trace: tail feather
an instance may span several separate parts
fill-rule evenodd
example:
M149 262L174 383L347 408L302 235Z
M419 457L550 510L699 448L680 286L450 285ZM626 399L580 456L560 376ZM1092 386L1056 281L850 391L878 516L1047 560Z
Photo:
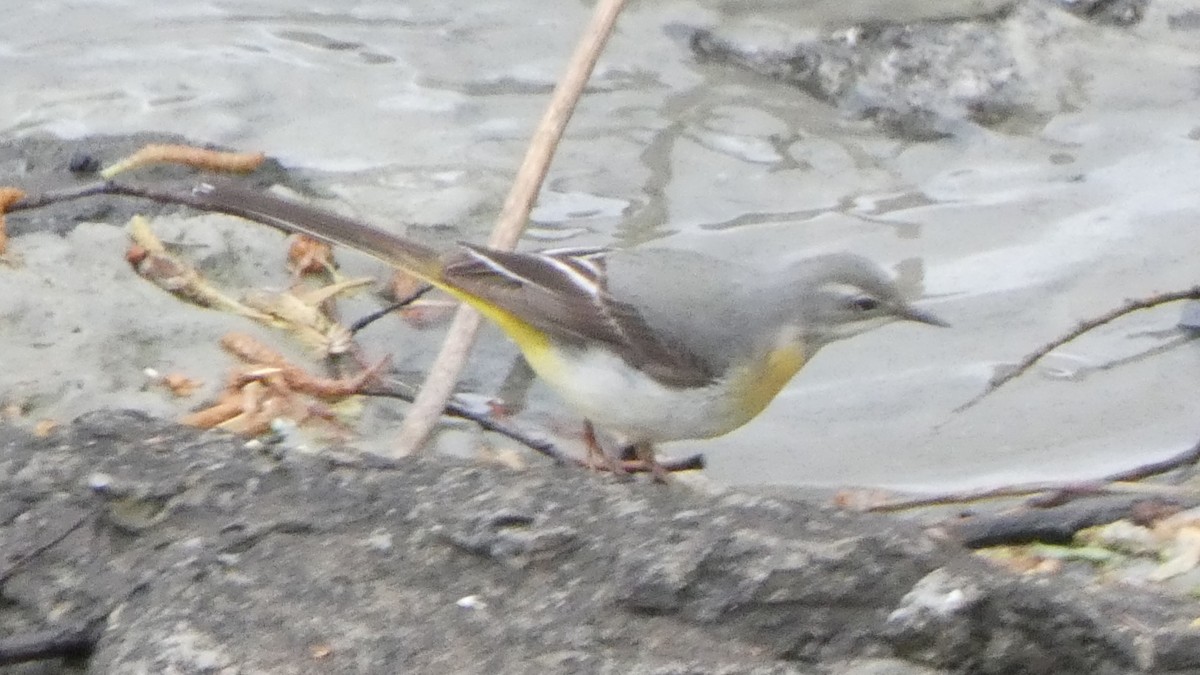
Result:
M306 235L320 240L354 249L402 269L436 286L444 286L441 256L433 249L410 239L391 234L368 224L264 192L243 187L227 181L202 184L194 190L194 198L215 210L236 215L251 216L282 231Z

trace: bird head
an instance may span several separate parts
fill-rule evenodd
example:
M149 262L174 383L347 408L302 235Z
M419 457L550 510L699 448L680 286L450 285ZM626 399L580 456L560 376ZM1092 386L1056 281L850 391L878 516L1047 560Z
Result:
M950 325L930 313L913 306L905 297L896 281L879 265L861 256L850 254L828 254L800 261L789 267L790 284L799 291L799 304L800 324L807 340L818 346L850 337L895 321L912 321L942 327Z

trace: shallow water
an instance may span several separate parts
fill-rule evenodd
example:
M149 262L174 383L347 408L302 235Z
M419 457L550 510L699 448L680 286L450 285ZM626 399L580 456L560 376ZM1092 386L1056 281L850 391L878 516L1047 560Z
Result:
M772 258L836 249L855 250L897 267L912 287L923 286L927 306L953 323L951 330L895 325L820 353L761 419L722 439L664 447L666 453L704 451L712 478L732 483L874 484L923 488L1096 475L1182 450L1200 434L1190 396L1200 369L1200 353L1193 343L1109 369L1099 367L1167 343L1179 309L1140 313L1068 346L1046 363L962 414L952 410L979 392L993 372L1077 324L1130 298L1194 285L1200 238L1200 100L1200 32L1187 21L1187 2L1154 1L1142 25L1129 29L1090 26L1070 17L1057 20L1064 39L1022 58L1040 64L1036 122L1008 132L972 127L939 142L898 141L784 85L695 60L663 31L670 23L717 24L737 20L689 2L636 2L621 21L556 158L529 237L534 243L627 245L650 241L728 256ZM483 239L561 67L589 13L585 5L514 0L482 3L307 2L302 10L283 0L160 4L112 1L42 3L6 14L0 34L0 139L48 131L69 137L154 130L267 153L294 167L319 172L335 203L372 221L454 226L444 237ZM484 349L474 381L498 386L512 353L500 346ZM50 413L80 412L80 397ZM550 409L543 391L533 407Z

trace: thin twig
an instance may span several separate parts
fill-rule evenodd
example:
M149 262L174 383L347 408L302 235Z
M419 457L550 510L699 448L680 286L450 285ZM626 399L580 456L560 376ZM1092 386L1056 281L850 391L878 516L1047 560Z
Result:
M254 212L236 207L216 205L186 189L174 188L157 188L110 180L93 183L75 188L32 195L11 205L7 212L14 212L38 208L58 203L99 195L131 196L161 203L184 205L206 212L218 212L266 225L276 229L281 228L276 220L258 215Z
M1130 482L1165 473L1184 466L1195 464L1200 461L1200 441L1187 450L1160 461L1148 463L1108 475L1103 480L1109 482Z
M443 410L444 414L468 420L486 430L495 432L514 440L548 457L561 464L572 463L573 459L551 442L533 437L515 428L501 422L485 414L480 414L450 399L445 405ZM365 396L392 398L411 402L416 398L414 394L394 387L382 386L374 386L361 389L359 394Z
M356 320L348 329L351 335L355 335L367 326L379 319L397 310L405 308L429 292L433 290L433 286L428 284L424 284L417 290L385 307L370 313Z
M446 403L443 414L468 420L487 430L500 434L552 459L557 463L589 467L587 462L564 451L548 440L537 438L485 414L480 414L451 400ZM659 462L665 470L672 472L703 469L705 464L703 455L695 454L675 459ZM359 395L393 398L411 402L414 397L412 393L393 387L378 386L361 389ZM625 462L623 466L630 472L646 471L648 467L639 462Z
M993 379L981 393L957 408L954 412L961 412L972 407L1005 384L1025 373L1039 360L1059 347L1098 327L1113 321L1129 313L1176 301L1190 299L1195 300L1200 299L1200 285L1186 290L1157 294L1146 298L1129 301L1124 305L1099 316L1082 322L1072 330L1030 353L1012 369Z
M952 492L895 500L873 505L865 509L870 512L884 513L901 511L915 508L968 503L993 499L1015 497L1023 497L1066 488L1078 484L1065 484L1061 482L1034 482L981 489Z
M111 194L109 182L98 182L79 187L47 192L37 195L30 195L12 204L6 209L6 213L14 213L20 211L34 209L61 202L97 195Z
M867 510L873 512L893 512L922 507L960 504L999 498L1022 497L1054 492L1059 498L1035 502L1029 506L1059 505L1069 500L1064 495L1095 494L1130 491L1128 483L1168 472L1200 461L1200 441L1187 450L1171 457L1110 474L1097 481L1053 482L1036 482L976 490L954 492L897 500L871 506Z
M489 242L495 248L512 249L519 238L563 132L613 28L626 0L598 0L589 25L574 52L532 139ZM435 426L456 385L479 327L480 319L477 313L464 306L459 309L436 359L403 424L397 440L396 453L400 455L410 454L423 445Z

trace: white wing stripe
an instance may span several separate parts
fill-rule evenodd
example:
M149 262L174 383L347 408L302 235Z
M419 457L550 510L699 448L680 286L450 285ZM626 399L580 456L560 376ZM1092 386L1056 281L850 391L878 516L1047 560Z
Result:
M555 269L563 276L567 278L573 286L594 299L599 299L599 286L596 280L596 275L600 271L593 266L573 257L570 262L547 256L539 256L539 259ZM586 271L580 271L572 262L579 264L584 267Z
M595 301L599 301L603 285L601 280L604 273L601 252L594 249L576 249L571 252L564 250L538 254L523 259L526 264L533 262L560 279L565 289L572 288ZM486 250L477 250L471 247L463 247L466 253L496 275L513 281L519 284L534 287L543 285L519 273L501 261L489 255Z
M532 281L517 274L509 268L502 265L497 261L481 252L474 249L463 247L467 254L483 264L498 275L504 277L511 279L523 284L535 285Z

